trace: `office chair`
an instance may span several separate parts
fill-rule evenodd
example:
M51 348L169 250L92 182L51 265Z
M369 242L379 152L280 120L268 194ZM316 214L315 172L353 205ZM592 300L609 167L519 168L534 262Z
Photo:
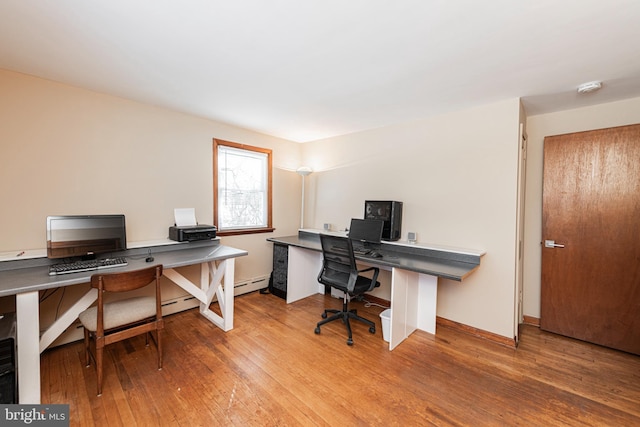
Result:
M320 234L323 256L323 264L317 280L323 284L338 289L344 293L342 310L325 309L322 315L323 320L317 323L315 333L320 335L320 326L341 318L347 329L348 334L347 345L353 345L352 333L350 319L358 320L368 325L370 333L375 334L375 323L357 315L356 309L348 310L348 301L352 297L361 295L380 285L376 280L380 270L376 267L372 267L361 270L357 269L352 242L349 238L344 237ZM363 277L358 274L373 270L372 278ZM327 319L328 313L334 314Z
M97 392L99 397L102 393L103 371L103 352L106 345L146 333L146 345L150 335L157 348L157 355L158 369L162 369L162 349L160 332L164 327L161 309L161 300L160 279L163 269L162 265L156 265L148 268L132 271L117 273L103 273L91 275L91 287L98 290L97 305L89 308L78 315L84 329L85 361L86 367L90 366L90 357L95 360L97 375ZM155 296L129 298L107 303L104 302L104 295L108 292L126 292L142 288L153 283L155 281ZM91 353L90 341L95 341L95 354ZM152 331L156 332L154 337Z

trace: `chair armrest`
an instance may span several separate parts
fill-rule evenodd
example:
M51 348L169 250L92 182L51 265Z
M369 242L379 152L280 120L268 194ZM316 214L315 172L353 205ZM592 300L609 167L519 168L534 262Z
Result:
M377 282L377 278L379 274L379 268L377 267L370 267L362 270L358 270L358 273L366 272L370 271L374 271L373 275L371 279L371 284L368 290L369 291L373 290L376 286Z

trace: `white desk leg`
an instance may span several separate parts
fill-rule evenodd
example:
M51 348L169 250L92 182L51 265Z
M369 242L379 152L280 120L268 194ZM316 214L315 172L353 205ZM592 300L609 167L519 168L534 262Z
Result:
M200 281L201 289L204 299L200 299L200 313L216 325L226 332L233 329L234 303L234 288L235 260L232 258L223 260L217 267L213 262L201 264L201 276ZM214 295L216 295L221 314L220 316L209 308Z
M173 269L164 269L163 272L163 276L182 288L201 302L207 303L207 296L204 290L204 286L198 287L193 283L175 270ZM203 263L201 266L201 271L206 271L207 276L209 271L207 263ZM203 279L201 279L201 283L203 283Z
M225 319L225 332L234 328L234 297L235 289L234 291L235 259L231 258L226 260L226 269L224 277L224 287L225 311L224 315Z
M18 377L19 401L20 404L39 404L41 400L40 377L39 322L39 295L38 291L16 294L17 338L17 373Z
M418 299L418 310L417 314L418 318L417 328L432 334L436 335L436 318L437 296L437 283L438 277L424 274L419 274L418 285L419 283Z
M417 327L418 297L418 274L413 272L396 268L392 268L391 298L390 339L389 349L392 350L411 334Z
M217 267L214 261L201 263L200 288L189 280L173 269L167 269L163 271L163 275L198 299L200 303L200 313L210 321L225 331L233 330L234 302L234 290L235 258L229 258L220 261ZM220 307L221 315L219 315L209 308L215 294Z
M436 328L437 284L437 277L395 268L392 271L391 296L390 341L390 350L392 350L417 329L435 334Z
M322 266L323 257L321 252L289 246L288 253L287 292L287 303L291 303L318 293L324 293L324 285L319 284L317 280L317 276Z
M43 352L78 318L79 314L89 307L97 299L98 293L97 289L91 288L82 298L77 301L63 314L44 332L40 338L40 352Z
M217 286L216 293L223 320L224 319L222 328L225 332L233 329L234 306L234 286L235 264L234 259L230 258L225 260L223 265L218 266L224 270L223 283L223 287Z

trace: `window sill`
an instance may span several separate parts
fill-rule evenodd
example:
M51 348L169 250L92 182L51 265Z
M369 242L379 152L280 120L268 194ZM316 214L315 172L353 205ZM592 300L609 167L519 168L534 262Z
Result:
M247 229L226 230L220 231L220 230L215 234L218 236L223 236L244 235L251 234L270 233L276 230L271 227L269 228Z

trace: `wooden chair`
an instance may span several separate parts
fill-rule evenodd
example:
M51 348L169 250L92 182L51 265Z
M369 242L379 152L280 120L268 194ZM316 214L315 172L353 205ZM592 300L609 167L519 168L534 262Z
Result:
M162 349L160 332L164 327L161 309L161 300L160 279L163 269L162 264L148 268L132 271L117 273L106 273L94 274L91 278L91 287L96 288L98 292L97 304L84 311L78 317L84 328L85 361L86 367L90 366L90 357L95 360L97 375L97 391L99 397L102 393L103 369L103 352L106 345L146 333L146 345L150 335L157 348L158 369L162 369ZM155 281L155 297L135 297L107 303L103 301L106 292L125 292L135 290L149 285ZM92 340L95 344L95 354L91 353L90 344ZM155 337L151 334L155 331Z

